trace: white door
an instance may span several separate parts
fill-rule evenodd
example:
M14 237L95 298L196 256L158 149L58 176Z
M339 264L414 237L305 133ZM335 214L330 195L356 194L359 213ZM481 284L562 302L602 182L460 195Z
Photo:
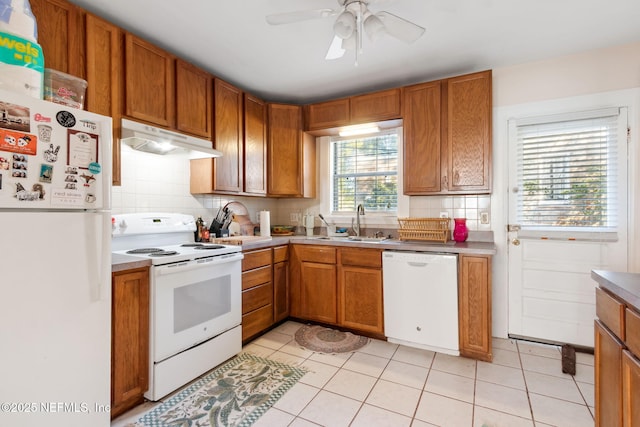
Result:
M509 335L543 341L593 347L593 320L595 316L595 283L590 276L591 269L627 270L627 108L611 108L602 110L509 120L509 212L508 225Z

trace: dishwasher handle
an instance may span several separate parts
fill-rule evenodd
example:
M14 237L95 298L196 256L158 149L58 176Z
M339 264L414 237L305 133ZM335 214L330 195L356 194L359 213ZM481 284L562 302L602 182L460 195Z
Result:
M420 262L410 261L406 263L409 264L407 265L414 267L424 267L428 266L429 263L424 262Z

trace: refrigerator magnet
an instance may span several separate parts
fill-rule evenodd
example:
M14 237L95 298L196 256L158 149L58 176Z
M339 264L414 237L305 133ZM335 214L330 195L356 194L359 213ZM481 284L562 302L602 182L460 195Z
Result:
M27 191L22 184L16 182L16 192L15 196L18 200L23 201L35 201L41 198L41 193L43 197L45 192L35 191Z
M71 129L67 129L68 137L68 147L67 154L68 152L67 164L79 167L87 170L89 166L92 162L98 162L98 143L99 139L98 135Z
M52 165L45 164L41 164L39 180L41 182L48 183L52 183L53 167Z
M76 119L75 117L72 113L68 111L62 110L63 111L59 111L56 115L56 119L59 124L64 127L70 128L76 125Z
M49 148L48 148L43 152L43 156L46 162L53 163L57 161L58 157L58 153L60 149L60 145L59 145L54 148L53 144L49 144Z
M85 173L84 173L79 176L84 180L84 184L82 184L86 187L89 187L95 180L96 178L92 175L88 175Z
M30 120L30 108L8 102L0 101L0 128L11 130L24 133L31 133Z

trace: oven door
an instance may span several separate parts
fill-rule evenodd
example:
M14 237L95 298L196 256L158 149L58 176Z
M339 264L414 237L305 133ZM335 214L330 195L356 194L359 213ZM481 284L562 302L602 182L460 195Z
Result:
M240 253L219 256L161 266L154 266L152 275L151 340L152 357L154 362L159 362L236 326L241 324L241 261L244 256Z

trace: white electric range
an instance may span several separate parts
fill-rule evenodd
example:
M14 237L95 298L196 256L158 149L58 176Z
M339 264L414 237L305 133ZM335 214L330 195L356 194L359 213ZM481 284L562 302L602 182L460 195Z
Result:
M114 214L112 222L112 247L114 253L151 261L150 276L150 360L149 389L144 397L154 401L163 397L241 351L241 261L243 257L240 246L194 242L195 220L191 215L164 213Z

